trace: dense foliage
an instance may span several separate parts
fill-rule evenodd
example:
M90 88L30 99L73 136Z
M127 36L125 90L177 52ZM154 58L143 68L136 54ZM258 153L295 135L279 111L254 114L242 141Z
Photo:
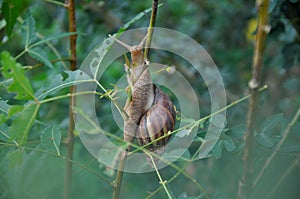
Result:
M0 0L0 47L1 51L0 66L0 199L63 198L65 165L65 156L66 152L65 141L68 129L69 89L76 73L69 70L70 53L69 38L73 33L68 32L68 14L65 8L55 1L39 0ZM251 192L251 198L299 198L300 126L299 118L293 118L300 106L300 0L274 0L270 2L269 11L271 30L267 37L263 70L263 82L269 88L259 93L259 109L256 116L257 124L255 134L256 142L254 156L254 179L256 179L269 157L274 153L276 154ZM221 72L226 89L228 103L237 101L248 94L248 82L252 74L251 67L256 25L257 12L254 1L227 0L213 1L196 1L164 0L158 10L156 25L182 32L199 42L210 54ZM192 159L194 154L200 146L210 121L209 119L201 123L193 143L184 157L173 164L178 167L167 167L159 171L167 182L167 186L173 198L205 198L204 190L210 198L236 198L243 168L244 134L246 130L248 104L245 100L227 109L226 127L222 131L222 135L207 158L199 160ZM151 1L115 0L108 1L78 0L76 4L77 48L77 58L78 68L92 49L111 34L115 33L129 21L134 19L129 28L148 27L150 12L138 13L151 7ZM116 173L93 158L83 145L75 130L74 160L73 165L72 198L111 198L113 189L112 184ZM151 59L173 66L187 78L197 93L201 110L201 116L210 115L210 97L204 81L194 69L179 57L162 52L150 52ZM167 198L166 193L163 189L155 172L136 174L125 173L120 198L145 198L159 188L152 198ZM106 131L121 136L121 130L116 127L111 114L111 104L104 93L96 110L104 114L99 115L99 120ZM111 65L101 80L101 85L113 92L114 85L123 74L123 58ZM183 172L175 168L185 168ZM111 184L102 179L107 179Z

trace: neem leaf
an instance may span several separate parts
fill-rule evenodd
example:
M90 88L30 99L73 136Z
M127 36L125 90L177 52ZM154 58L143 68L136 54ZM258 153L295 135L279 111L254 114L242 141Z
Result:
M52 95L64 88L70 87L71 86L76 85L87 82L93 82L92 78L91 78L86 74L83 72L79 70L75 70L77 71L64 71L64 72L67 76L65 79L62 74L58 74L52 77L51 80L51 84L50 82L47 86L43 87L36 92L35 95L39 101L50 95Z
M18 93L17 94L14 98L20 100L27 100L34 99L33 90L30 83L29 79L25 76L25 72L21 65L15 61L13 57L11 57L9 53L5 51L1 53L1 61L3 66L2 75L7 79L12 78L13 80L9 85L7 89L10 92Z
M128 29L129 25L130 26L138 20L142 18L143 16L153 10L151 9L153 8L149 8L147 9L146 9L139 13L133 18L128 22L120 28L116 34L116 36L118 36L127 29ZM159 4L158 7L162 6L164 4Z
M11 107L5 102L7 101L1 100L0 101L0 113L8 114L9 107Z
M59 147L61 142L62 134L61 129L57 126L53 126L45 129L42 133L41 137L41 141L42 145L48 149L48 150L56 152L59 156L60 154L60 152Z
M25 39L25 48L27 49L30 44L37 38L36 35L35 23L34 19L30 13L29 10L26 14L22 28L23 39Z
M8 111L8 117L10 117L19 112L23 110L24 108L24 106L20 105L14 105L10 106L10 107Z
M50 36L45 37L41 40L36 42L31 45L30 44L30 48L32 48L38 46L47 42L53 40L65 37L76 34L79 34L76 32L68 32L66 33L61 33L53 35L48 35Z
M28 135L31 128L32 127L36 117L39 109L39 105L35 104L31 105L20 112L16 114L16 118L13 120L11 125L8 130L10 138L13 140L16 140L19 145L22 145L26 143L27 141Z
M14 26L16 22L16 20L22 12L28 5L29 4L29 0L21 0L23 1L17 0L4 0L3 3L2 8L2 12L7 23L6 30L8 36L10 36L12 32Z
M8 128L5 124L1 124L0 127L0 140L5 141L3 142L8 142L9 140L9 136L7 135L8 129Z
M32 49L28 49L28 52L31 57L41 62L45 65L51 68L53 68L53 66L48 57L46 52L41 48L40 47L36 47Z

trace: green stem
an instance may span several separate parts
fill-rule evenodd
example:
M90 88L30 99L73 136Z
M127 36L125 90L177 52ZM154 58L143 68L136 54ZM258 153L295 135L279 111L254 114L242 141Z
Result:
M250 97L252 95L250 94L246 96L229 104L229 105L223 108L218 111L198 120L199 123L208 119L214 115L224 111L225 110L234 106L244 101ZM178 175L182 173L184 175L183 170L189 165L187 164L183 166L182 166L174 176L170 179L168 181L166 184L170 183L177 178ZM206 192L204 188L199 184L194 180L196 179L189 178L191 179L193 183L195 183L200 190L204 193L206 198L208 199L209 197ZM148 199L150 198L162 189L162 187L159 187L159 188L152 192L146 199ZM197 154L199 154L201 147L199 147L197 151L194 154L191 161L199 160L195 157L197 157ZM266 85L257 90L257 92L261 92L268 88ZM187 125L183 127L186 128L187 128L188 125ZM138 148L136 151L139 150ZM182 127L181 129L183 129ZM177 130L176 131L177 133Z
M38 64L31 66L29 65L27 66L22 67L27 70L31 70L39 67L45 65L43 63L39 63ZM72 59L68 58L62 58L60 59L50 60L51 63L62 62L66 61L70 61Z
M50 3L64 7L67 7L67 3L63 3L58 1L52 0L44 0L49 3Z
M105 182L109 184L111 186L113 186L113 183L109 180L102 176L98 173L92 169L86 166L85 165L70 159L66 158L65 156L59 155L56 153L51 152L49 151L43 150L36 148L35 148L24 146L21 147L27 150L33 151L50 155L54 157L59 158L72 163L77 166L87 171L101 179ZM0 141L0 145L4 145L6 147L19 147L17 146L12 144L6 143L1 143Z
M288 175L294 170L297 165L299 165L300 161L300 155L298 155L298 156L293 162L285 171L281 176L279 180L277 182L275 186L274 185L272 189L269 193L267 197L264 198L273 198L275 197L271 197L274 193L279 187Z
M147 38L145 46L144 57L146 61L148 58L149 51L152 39L153 32L153 28L155 25L156 18L157 16L158 0L153 0L152 7L152 9L150 21L148 29Z
M246 100L252 96L254 94L250 94L242 98L231 103L225 107L220 109L217 111L198 120L194 122L192 122L173 131L168 133L169 134L164 134L164 135L152 141L147 144L132 151L127 155L130 155L140 150L142 150L154 143L159 141L160 140L165 138L178 132L188 128L193 128L194 125L205 121L210 118L240 103ZM264 86L257 90L256 93L262 92L263 91L269 87L266 85L264 85Z
M119 197L121 186L121 184L123 176L123 171L124 169L127 156L127 151L124 150L121 155L123 156L120 159L119 166L115 182L114 183L114 189L112 198L114 199L118 199Z
M169 191L166 186L166 182L168 181L164 181L161 176L158 170L155 162L151 154L149 153L146 154L149 156L154 167L158 177L160 181L160 183L164 189L169 199L172 199L171 195Z

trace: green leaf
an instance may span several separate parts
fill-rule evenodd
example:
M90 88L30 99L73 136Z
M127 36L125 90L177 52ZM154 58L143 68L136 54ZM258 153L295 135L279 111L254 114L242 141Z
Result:
M230 131L227 132L227 134L231 137L236 138L238 139L243 138L244 135L246 130L246 124L240 124L238 125L237 125L231 128Z
M6 27L6 23L5 19L1 19L0 22L0 28L1 32L3 28L4 29ZM0 9L0 11L1 11L1 10ZM2 41L3 41L3 40L2 39Z
M211 152L212 152L212 154L215 158L219 159L221 157L223 148L223 143L220 139L215 145Z
M2 124L0 126L0 140L5 141L3 142L8 142L9 140L9 136L7 135L8 129L8 127L6 125Z
M256 138L258 142L258 143L267 148L271 148L274 144L274 142L271 138L270 136L265 133L259 133L256 137Z
M2 8L3 0L0 0L0 7L1 9ZM2 10L0 9L0 15L2 12Z
M40 47L36 47L33 49L28 49L28 52L31 57L41 62L50 68L53 68L53 66L48 57L46 52L41 48Z
M18 105L13 105L12 107L11 105L8 111L8 116L9 118L19 112L23 110L24 108L24 106Z
M26 14L22 28L23 39L25 39L25 48L27 49L30 44L36 39L37 39L36 34L35 22L34 19L31 14L29 10Z
M6 101L2 100L0 100L0 113L3 113L7 115L10 107L7 103Z
M14 27L17 18L28 5L29 4L29 0L21 0L23 1L17 0L4 0L3 3L2 8L2 12L7 23L6 31L8 36L10 36Z
M5 115L6 114L0 113L0 125L4 123L4 121L5 123L7 119Z
M181 137L189 136L193 131L196 127L197 130L198 124L200 122L197 122L197 124L182 130L176 133L176 136Z
M7 154L6 159L7 157L9 167L13 168L21 164L25 158L26 154L25 151L21 150L17 150L13 151Z
M37 115L39 109L39 105L35 104L33 104L26 108L22 111L17 114L16 113L16 118L13 120L11 125L8 130L10 136L12 140L16 140L19 145L21 145L26 144L28 136L29 133Z
M61 33L54 35L52 35L45 37L41 40L29 46L29 48L32 48L40 45L50 41L53 40L65 37L76 34L78 34L78 32L69 32L65 33Z
M10 55L8 52L2 52L1 55L1 61L3 66L2 75L7 79L12 78L13 80L9 85L7 89L10 92L15 92L17 95L13 98L20 100L27 100L34 99L33 90L30 83L29 79L25 76L25 72L21 65L17 63L16 62Z
M266 119L263 123L261 127L261 132L263 133L272 134L272 130L279 125L281 125L284 120L283 115L282 113L278 114L277 114L270 117Z
M118 36L116 37L120 36L120 34L130 27L130 26L138 20L142 18L146 14L152 11L152 8L147 8L149 9L146 9L139 13L133 18L119 29L118 32L113 36ZM157 6L159 7L163 5L162 3Z
M89 82L93 82L92 78L91 78L86 74L83 72L79 70L75 70L77 71L66 71L63 73L67 74L67 78L64 78L62 74L60 74L56 75L51 78L51 81L47 86L43 87L36 92L35 95L39 101L50 95L52 95L64 88L71 87L69 86L77 85L83 83Z
M179 158L179 162L181 160L180 158L188 159L189 159L191 158L191 154L189 152L186 148L175 148L173 149L168 152L164 152L160 161L164 162L166 160L172 160L170 161L174 160L174 158Z
M59 155L60 155L60 152L59 147L61 142L62 134L61 129L57 126L53 126L51 127L47 127L42 133L41 137L41 141L42 145L50 151L54 151L55 152Z
M226 135L224 135L224 137L223 142L225 147L227 151L231 152L235 150L236 147L234 142L233 142L232 138Z

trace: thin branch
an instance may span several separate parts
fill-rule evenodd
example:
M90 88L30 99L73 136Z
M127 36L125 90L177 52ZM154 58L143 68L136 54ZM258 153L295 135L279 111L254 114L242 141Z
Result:
M228 105L221 109L211 114L201 118L198 120L190 123L177 129L156 139L155 139L147 144L136 149L130 152L128 155L130 155L134 153L144 149L154 143L160 142L158 141L178 132L188 128L193 128L194 125L200 123L201 123L222 112L244 101L251 97L254 94L250 94L238 100L232 102ZM268 88L267 85L265 85L256 91L256 93L259 93L263 91Z
M59 158L63 160L68 161L81 168L87 171L101 179L105 182L111 186L113 186L113 183L108 179L103 176L102 176L98 173L92 169L88 167L84 164L82 164L79 162L66 158L65 156L59 155L50 151L40 149L35 147L35 148L30 147L26 146L22 146L23 149L37 152L42 153L53 156L54 157ZM3 147L18 147L18 146L8 143L1 143L0 141L0 146L3 145ZM41 141L36 141L39 142Z
M45 0L46 2L54 4L59 6L66 7L68 6L67 3L68 2L64 3L58 1L52 0Z
M23 68L27 70L31 70L42 66L45 65L43 63L40 63L36 64L32 66L24 66ZM69 58L60 58L62 59L57 59L49 61L52 63L61 62L68 61L72 60Z
M265 43L266 36L270 29L268 23L268 8L269 0L257 0L256 3L258 10L258 26L256 38L255 43L253 59L252 64L252 78L249 83L250 92L251 96L249 100L249 108L247 118L247 129L245 135L245 145L243 161L244 161L244 169L242 178L239 183L239 188L237 198L240 199L244 199L249 198L251 187L252 189L253 178L252 180L253 172L253 159L255 143L255 139L254 135L256 123L255 121L257 114L258 94L256 91L260 84L261 70L263 63L263 58Z
M116 177L114 189L112 198L114 199L118 199L121 187L123 172L125 165L128 150L126 150L120 155L122 155L120 159L118 171ZM151 17L148 29L147 38L145 47L144 58L146 59L148 58L149 48L151 44L152 37L154 24L155 24L156 16L157 14L158 0L153 0L152 6L152 10ZM130 147L130 146L131 145L127 146Z
M278 190L279 185L281 185L281 184L285 179L293 170L298 164L299 166L300 160L300 155L298 155L298 156L293 162L285 171L281 176L279 180L278 180L276 184L273 188L269 193L267 197L265 198L271 198L271 197L274 193L277 189Z
M268 10L269 0L256 0L256 4L258 8L258 26L256 38L255 43L254 53L252 63L252 78L249 82L249 88L251 89L255 89L259 87L261 74L261 69L263 65L263 57L265 45L265 40L267 35L270 31L270 26L268 23Z
M251 94L248 95L236 101L230 103L230 104L223 108L213 113L198 120L197 123L203 122L204 121L210 118L216 114L217 114L226 110L244 101L249 98L250 98ZM186 163L188 164L183 165L173 177L166 182L166 184L170 183L177 178L178 175L182 173L184 176L184 169L190 164ZM197 158L196 158L200 151L201 147L199 147L192 157L190 162L197 160L199 159ZM161 187L159 187L159 188L149 194L149 196L145 198L147 199L150 198L163 188ZM202 188L200 184L198 185L196 184L199 188L204 194L206 198L209 198L208 194L206 193L204 188ZM257 90L258 93L263 91L268 88L267 87L266 85L261 88ZM188 128L188 125L186 125L182 127L184 128L180 128L181 130L185 128ZM178 132L177 129L175 133ZM174 130L173 132L170 132L173 134ZM139 149L135 150L138 151ZM155 139L154 141L156 141Z
M150 21L148 29L147 39L146 41L144 55L144 57L147 61L148 57L149 51L151 44L153 32L153 28L155 25L156 18L157 16L158 0L153 0L152 7L152 9Z
M300 106L299 108L294 116L292 120L288 125L284 132L283 133L282 137L278 143L275 149L271 155L266 161L260 172L254 182L253 186L256 186L259 181L263 175L265 171L268 167L273 159L279 151L280 151L281 147L289 134L292 127L297 121L300 116Z
M122 157L120 159L118 171L116 176L116 180L114 182L113 196L111 197L114 199L118 199L119 197L121 185L122 180L123 176L123 171L124 169L127 156L127 151L123 151L121 154Z
M66 158L72 160L73 158L74 137L73 132L74 134L74 126L75 126L73 113L74 113L73 109L75 102L76 97L72 95L70 96L69 107L69 124L67 136L66 141ZM64 199L70 199L71 197L72 175L72 171L73 167L72 162L68 161L67 163L66 161L66 167L64 185ZM74 0L65 0L65 6L66 4L68 9L69 25L69 32L76 32L76 26L75 9ZM70 35L70 50L71 54L70 69L72 71L76 70L76 40L77 36L75 33L74 35ZM75 92L75 86L71 86L70 88L70 92L71 94Z
M166 186L167 181L164 181L161 176L159 172L155 162L151 154L149 153L146 154L149 156L154 167L158 177L160 181L160 183L164 189L169 199L172 199L171 195L169 191Z
M63 60L63 59L61 55L58 51L56 47L49 41L46 41L46 44L52 51L57 57L59 60ZM37 36L41 39L45 38L44 37L41 33L37 32ZM67 67L64 61L62 63L65 69L67 69Z

